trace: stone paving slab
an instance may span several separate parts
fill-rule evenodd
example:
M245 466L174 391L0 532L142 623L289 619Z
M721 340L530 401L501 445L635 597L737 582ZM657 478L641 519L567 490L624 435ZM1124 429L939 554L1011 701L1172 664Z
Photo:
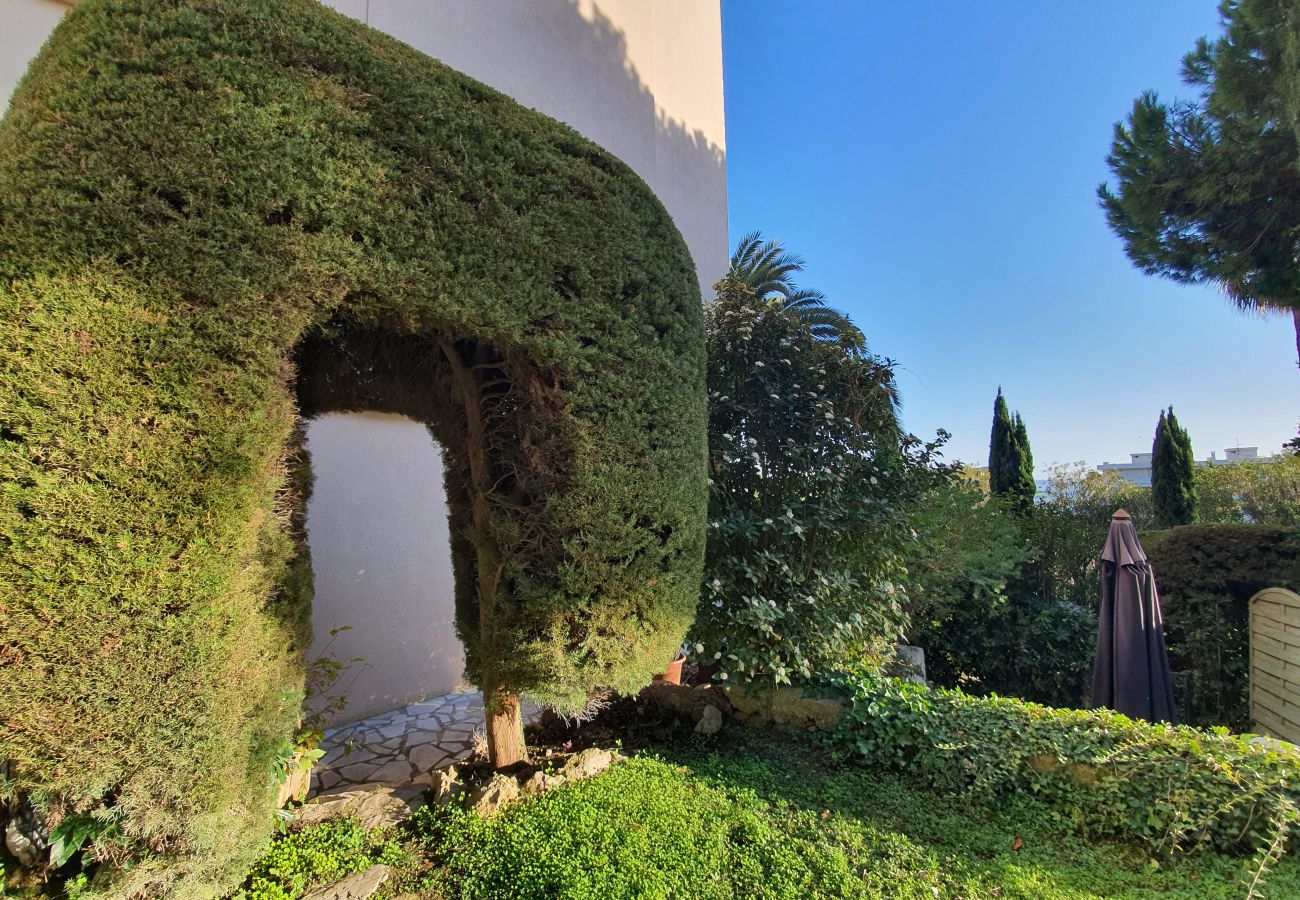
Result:
M372 784L429 784L431 771L470 756L476 733L485 729L482 696L477 690L450 693L329 729L325 732L321 746L325 752L312 775L311 796ZM537 716L537 710L525 707L525 719L531 721Z
M482 694L473 691L450 693L326 730L321 746L326 751L312 776L312 795L375 783L429 783L431 771L469 756L473 746L474 733L484 729Z

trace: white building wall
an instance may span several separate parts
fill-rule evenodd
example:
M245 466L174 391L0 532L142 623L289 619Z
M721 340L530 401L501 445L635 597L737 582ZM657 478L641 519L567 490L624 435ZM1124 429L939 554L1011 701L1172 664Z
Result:
M720 0L329 0L329 5L394 36L534 108L567 123L629 164L663 200L693 254L704 297L726 270L728 251ZM452 588L441 458L426 430L415 422L393 416L333 414L310 423L307 437L316 479L307 519L316 585L313 656L328 651L339 659L362 658L337 684L349 701L341 720L353 719L455 688L463 667L463 652L452 631ZM27 64L70 4L52 0L0 0L0 97L6 103ZM331 639L329 631L341 625L351 628Z

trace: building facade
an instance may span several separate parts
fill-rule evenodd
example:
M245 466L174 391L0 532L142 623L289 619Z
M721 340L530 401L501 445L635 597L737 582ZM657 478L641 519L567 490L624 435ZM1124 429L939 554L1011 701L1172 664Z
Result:
M328 0L330 6L404 42L569 125L624 160L650 185L672 216L694 257L703 295L726 270L728 251L720 0ZM306 520L315 576L312 654L355 661L333 688L349 698L340 720L358 718L456 688L462 675L463 653L454 632L449 538L439 449L422 425L398 415L330 414L309 423L307 444L316 478ZM0 0L6 35L0 50L0 96L5 104L29 62L71 5L60 0Z

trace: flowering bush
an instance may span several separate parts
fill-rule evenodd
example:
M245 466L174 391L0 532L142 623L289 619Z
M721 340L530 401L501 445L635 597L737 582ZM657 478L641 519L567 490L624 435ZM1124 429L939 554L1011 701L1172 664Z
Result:
M925 444L899 431L895 416L896 396L891 364L847 343L821 337L781 300L760 300L741 282L724 279L708 316L710 415L710 523L704 591L691 641L702 661L717 663L719 680L769 677L780 684L867 654L897 637L903 620L903 551L912 535L901 502L938 477L930 462L939 443Z

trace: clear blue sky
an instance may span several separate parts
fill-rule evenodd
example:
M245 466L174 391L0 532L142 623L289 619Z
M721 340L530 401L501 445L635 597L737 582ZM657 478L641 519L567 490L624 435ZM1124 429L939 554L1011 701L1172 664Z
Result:
M1109 176L1105 161L1113 127L1144 88L1167 98L1191 95L1178 79L1181 58L1199 35L1219 33L1217 11L1212 0L1106 0L896 3L821 0L723 0L731 242L753 228L780 239L809 260L801 285L820 289L863 328L874 352L897 360L905 427L924 437L943 426L953 433L948 456L986 465L992 405L998 385L1026 420L1040 476L1051 463L1125 461L1129 452L1149 450L1159 410L1170 403L1191 436L1198 459L1238 443L1271 452L1296 432L1300 386L1291 321L1238 314L1213 287L1189 288L1133 269L1098 209L1094 188Z

